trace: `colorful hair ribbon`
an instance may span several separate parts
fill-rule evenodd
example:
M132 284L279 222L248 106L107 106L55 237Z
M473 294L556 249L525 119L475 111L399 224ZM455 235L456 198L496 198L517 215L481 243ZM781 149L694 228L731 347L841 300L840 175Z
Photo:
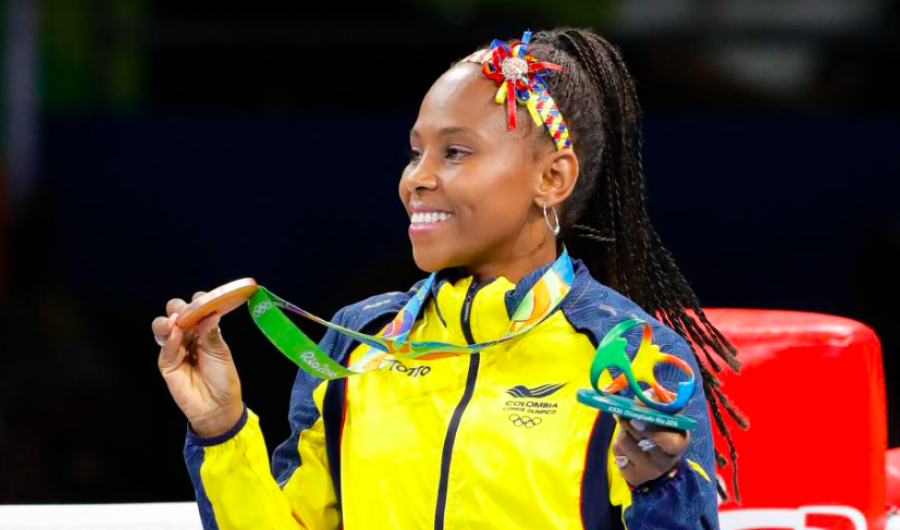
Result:
M547 84L539 72L546 70L565 71L560 65L544 61L539 61L527 52L532 33L526 30L521 41L514 42L508 46L502 41L494 39L490 49L479 50L462 61L481 64L484 75L497 83L498 89L495 98L496 103L507 105L508 130L516 130L516 101L526 106L536 125L543 125L550 135L557 150L571 149L572 145L564 119L554 99L550 96Z

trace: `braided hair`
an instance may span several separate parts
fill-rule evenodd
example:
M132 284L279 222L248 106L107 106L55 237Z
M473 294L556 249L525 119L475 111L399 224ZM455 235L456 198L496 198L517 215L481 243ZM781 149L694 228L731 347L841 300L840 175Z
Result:
M721 361L736 373L740 367L736 349L707 318L695 294L650 222L645 204L645 185L641 154L640 109L633 80L618 49L589 29L559 28L535 33L529 51L537 58L564 66L565 74L544 76L550 91L566 120L580 167L580 175L572 194L562 205L560 237L570 251L584 262L594 277L630 298L694 345L703 385L715 423L727 444L732 471L732 483L736 499L740 500L737 478L737 453L722 413L722 409L744 430L749 424L724 393L714 372L721 372ZM715 455L718 466L723 467L729 462L717 449ZM728 497L722 485L717 483L720 495Z

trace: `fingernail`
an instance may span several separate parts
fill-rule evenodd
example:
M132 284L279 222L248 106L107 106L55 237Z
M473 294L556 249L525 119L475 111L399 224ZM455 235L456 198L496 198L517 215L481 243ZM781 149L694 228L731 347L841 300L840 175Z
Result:
M646 430L646 423L641 420L633 419L631 420L630 420L633 427L642 432Z
M659 446L653 441L648 439L638 441L638 445L643 452L648 452L654 449Z

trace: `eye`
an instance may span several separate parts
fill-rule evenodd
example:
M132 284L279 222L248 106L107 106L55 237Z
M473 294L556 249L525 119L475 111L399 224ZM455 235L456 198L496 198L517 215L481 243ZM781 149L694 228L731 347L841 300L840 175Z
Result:
M460 160L470 155L471 152L463 148L456 146L451 146L447 148L446 155L448 159L455 160Z
M413 163L418 161L421 156L421 151L418 149L420 148L412 147L409 150L409 163Z

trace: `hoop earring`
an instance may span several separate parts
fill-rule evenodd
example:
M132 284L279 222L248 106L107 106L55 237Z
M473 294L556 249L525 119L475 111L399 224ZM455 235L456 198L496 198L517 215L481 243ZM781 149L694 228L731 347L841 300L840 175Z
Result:
M558 215L555 209L555 207L551 207L555 221L555 226L552 225L549 219L547 212L547 203L544 199L543 206L543 214L545 221L548 227L554 236L558 236L560 232L560 223Z

